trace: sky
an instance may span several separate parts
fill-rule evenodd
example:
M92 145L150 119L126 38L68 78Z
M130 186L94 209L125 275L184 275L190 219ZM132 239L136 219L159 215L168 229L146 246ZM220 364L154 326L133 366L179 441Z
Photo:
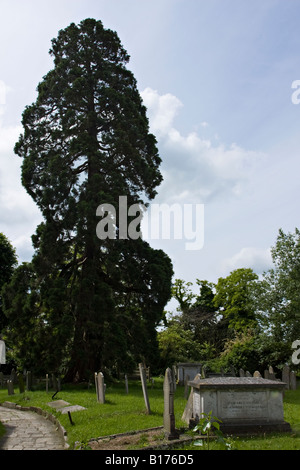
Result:
M151 132L155 134L162 163L161 170L164 179L152 204L175 208L186 223L180 239L171 231L169 239L150 237L149 242L154 248L163 249L173 261L174 277L195 284L197 279L213 282L239 268L251 268L259 275L272 267L270 248L275 245L280 227L285 232L293 232L300 224L299 202L300 144L300 36L299 28L300 0L154 0L0 0L0 231L6 235L16 249L19 262L30 261L33 253L31 238L42 218L36 206L21 184L20 170L21 160L12 150L22 130L21 119L25 107L36 100L38 84L53 66L53 60L48 52L59 30L88 18L94 18L103 22L104 27L116 31L131 58L128 67L133 73L147 110ZM191 245L193 233L199 242Z

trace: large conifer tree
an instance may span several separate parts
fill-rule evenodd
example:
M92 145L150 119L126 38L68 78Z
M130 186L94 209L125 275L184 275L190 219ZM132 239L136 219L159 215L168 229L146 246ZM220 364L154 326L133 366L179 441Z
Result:
M134 76L126 67L129 57L115 32L105 29L100 21L88 19L77 25L73 24L61 31L53 41L50 53L54 58L54 67L39 83L37 101L25 109L22 122L24 130L14 150L22 159L22 183L41 210L44 220L33 237L35 252L33 263L36 272L42 312L47 310L47 327L52 324L53 334L60 338L55 348L65 347L68 342L70 351L67 379L84 378L101 367L127 367L129 362L142 358L150 362L155 354L155 328L163 314L163 309L170 296L172 268L169 258L161 250L155 251L143 240L98 240L96 233L97 219L96 212L99 204L110 203L118 210L119 196L127 196L128 205L139 203L145 204L156 196L156 189L162 179L159 169L160 162L155 137L149 133L149 125Z

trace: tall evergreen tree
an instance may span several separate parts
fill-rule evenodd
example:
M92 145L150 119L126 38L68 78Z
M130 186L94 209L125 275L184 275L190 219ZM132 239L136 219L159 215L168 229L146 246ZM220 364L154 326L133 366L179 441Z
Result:
M0 232L0 334L3 329L7 324L7 317L4 315L2 305L3 301L1 292L4 285L9 282L17 265L17 259L16 252L10 241L8 239L4 234Z
M98 206L105 203L113 205L118 214L119 196L127 196L128 205L146 203L156 195L156 188L162 180L159 168L160 162L155 137L149 133L149 124L134 76L126 67L129 57L115 32L105 29L100 21L86 19L78 25L73 24L61 31L53 41L50 53L54 58L54 68L46 75L38 86L37 101L25 109L22 122L24 130L14 150L22 159L22 183L42 212L44 219L33 237L35 252L33 260L43 305L56 329L73 321L65 340L70 343L71 357L67 375L67 379L83 378L100 367L123 363L136 358L138 334L142 344L149 344L163 313L163 308L170 296L172 268L169 258L161 251L154 251L143 239L131 240L119 232L119 220L115 220L117 239L98 240L96 232Z

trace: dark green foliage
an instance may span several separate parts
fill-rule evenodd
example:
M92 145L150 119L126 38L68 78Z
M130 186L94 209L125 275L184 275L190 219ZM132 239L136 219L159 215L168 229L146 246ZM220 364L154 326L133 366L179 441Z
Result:
M47 319L42 329L49 332L49 341L43 342L48 355L56 347L58 369L64 366L67 380L87 378L101 367L118 368L127 367L143 357L150 362L157 354L155 343L155 327L162 318L164 305L169 300L172 269L170 260L163 252L154 250L143 240L97 239L96 228L99 219L96 215L97 207L105 203L112 204L118 213L120 196L127 196L128 205L145 203L156 195L156 188L162 180L159 168L160 163L155 138L149 131L148 119L133 75L126 67L129 57L115 32L104 29L101 21L86 19L78 25L73 24L59 32L57 39L53 39L50 53L54 59L54 67L38 86L37 101L25 109L22 120L24 131L15 147L15 151L22 159L22 183L42 212L44 219L33 237L35 252L32 263L36 278L34 290L39 296L39 320L43 314ZM62 362L67 348L69 352L69 365ZM119 229L116 219L116 234ZM54 346L52 335L57 341Z
M7 319L3 312L2 303L2 296L1 292L4 285L9 282L14 271L17 265L17 258L15 250L8 239L4 234L0 232L0 333L4 328L7 324Z

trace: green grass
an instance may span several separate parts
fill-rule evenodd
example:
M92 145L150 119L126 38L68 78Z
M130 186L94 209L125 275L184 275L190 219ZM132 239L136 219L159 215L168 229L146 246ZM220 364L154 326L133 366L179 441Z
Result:
M154 387L148 389L151 414L147 415L140 381L129 382L129 395L125 394L125 387L123 383L107 384L105 404L98 404L96 397L95 387L91 387L64 385L54 399L62 399L73 405L81 405L87 410L72 413L72 418L75 424L71 425L68 415L63 415L46 404L52 401L52 390L48 394L43 390L39 390L18 394L18 387L15 387L15 395L9 397L6 389L0 390L0 402L9 401L25 406L37 406L55 415L66 430L68 435L68 442L72 450L78 442L84 445L92 438L131 431L140 430L163 425L163 379L156 377ZM276 434L243 438L230 438L232 449L241 450L300 450L300 388L295 391L286 391L284 398L284 419L291 424L292 433ZM184 397L184 388L177 386L174 403L176 424L178 428L188 426L180 420L186 404ZM185 447L185 450L201 450L201 448L192 445ZM212 442L210 448L214 450L220 449L216 443ZM3 428L0 422L0 435Z
M52 401L52 392L38 391L26 392L23 396L17 392L19 388L15 387L15 395L8 396L7 390L0 390L0 402L11 401L23 406L34 406L39 407L51 413L58 418L60 423L67 431L69 444L72 449L76 442L86 443L92 438L159 426L163 426L163 379L156 378L154 387L149 386L148 390L151 414L147 414L140 381L133 381L129 383L129 394L125 394L125 387L123 383L107 384L105 403L100 405L97 401L95 387L88 388L81 386L63 386L62 391L57 394L55 399L62 399L73 405L81 405L87 409L72 413L72 419L75 424L71 425L68 415L63 415L46 404ZM176 422L180 427L187 425L180 420L186 403L183 394L183 388L179 387L177 391L176 398Z

